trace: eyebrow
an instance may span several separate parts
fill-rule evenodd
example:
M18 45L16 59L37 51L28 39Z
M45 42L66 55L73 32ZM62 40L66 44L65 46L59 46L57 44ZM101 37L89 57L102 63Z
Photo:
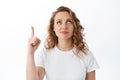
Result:
M69 18L67 19L66 20L74 21L72 20L74 19ZM61 21L63 19L56 19L58 20L54 20L57 21Z
M68 20L73 21L73 19L65 19Z
M57 21L61 21L63 19L56 19L58 20L54 20Z

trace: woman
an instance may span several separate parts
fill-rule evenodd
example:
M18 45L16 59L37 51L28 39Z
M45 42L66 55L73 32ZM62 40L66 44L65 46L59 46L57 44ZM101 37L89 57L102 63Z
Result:
M34 36L34 29L32 26L32 31L30 39L29 38L28 51L27 63L26 76L27 80L43 80L45 74L47 79L48 80L95 80L95 70L99 67L93 55L88 49L85 42L84 43L83 32L83 28L80 23L79 19L77 18L75 14L71 9L67 7L62 6L58 8L57 9L55 12L54 11L50 20L50 21L48 29L48 36L46 40L45 47L46 48L40 51L34 61L34 54L40 43L40 42L39 38L35 37Z

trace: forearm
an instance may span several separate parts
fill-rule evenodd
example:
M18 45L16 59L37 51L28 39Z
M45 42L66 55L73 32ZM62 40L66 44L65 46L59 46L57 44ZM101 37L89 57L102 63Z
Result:
M27 57L26 71L26 80L38 80L38 73L35 66L34 55L32 54L28 54Z
M96 80L95 77L95 71L91 71L93 72L88 72L86 75L86 80Z

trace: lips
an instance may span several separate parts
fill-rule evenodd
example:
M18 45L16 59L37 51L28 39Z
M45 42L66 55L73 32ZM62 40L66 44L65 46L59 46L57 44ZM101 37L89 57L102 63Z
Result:
M60 33L65 34L69 33L66 31L61 31Z

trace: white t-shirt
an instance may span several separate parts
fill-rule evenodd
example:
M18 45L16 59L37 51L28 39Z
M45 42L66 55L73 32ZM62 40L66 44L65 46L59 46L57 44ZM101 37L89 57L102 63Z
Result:
M84 53L83 56L80 58L76 56L75 55L73 52L73 51L75 48L71 49L73 50L65 51L62 51L57 48L58 47L53 47L55 48L48 50L44 49L39 53L35 56L35 60L36 66L39 66L44 68L46 73L46 76L47 80L85 80L86 74L88 72L90 72L96 70L98 67L99 69L99 67L96 60L91 52L89 50L88 53L85 55Z

